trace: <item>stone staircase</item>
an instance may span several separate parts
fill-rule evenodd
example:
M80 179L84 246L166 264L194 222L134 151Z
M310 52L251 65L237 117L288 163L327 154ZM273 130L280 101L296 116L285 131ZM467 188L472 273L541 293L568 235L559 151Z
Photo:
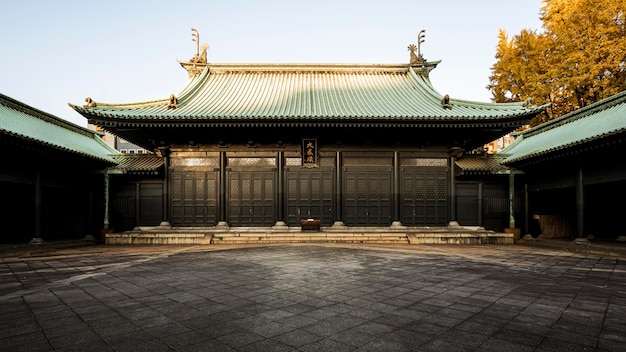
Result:
M252 233L248 232L236 233L214 233L211 242L213 244L265 244L288 243L344 243L361 244L365 243L372 244L410 244L407 233L377 233L365 232L351 233L347 232L343 233L325 232L320 231L315 233L301 232L269 233Z
M264 244L319 243L365 244L498 244L514 244L514 235L510 233L497 233L478 227L463 227L456 224L450 224L449 226L435 227L409 227L401 226L379 227L358 227L336 226L316 228L311 231L301 227L276 226L270 227L236 227L220 226L196 228L174 228L170 226L160 226L145 228L137 228L133 230L120 233L106 233L105 244L204 244L209 245L232 244Z

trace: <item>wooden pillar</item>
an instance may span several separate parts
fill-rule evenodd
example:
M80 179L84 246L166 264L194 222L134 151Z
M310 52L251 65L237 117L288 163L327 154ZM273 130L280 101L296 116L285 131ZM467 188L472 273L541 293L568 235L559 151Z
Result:
M512 233L514 237L514 241L520 240L521 236L521 228L516 228L514 208L515 200L515 177L513 171L509 171L509 210L508 208L509 214L509 227L504 229L504 233Z
M342 155L341 151L336 151L336 176L335 182L336 184L335 201L335 219L333 227L338 226L345 226L343 219L342 202L344 194L342 180L343 180L342 159Z
M104 214L103 215L102 226L99 230L99 234L98 241L101 243L106 243L106 235L114 231L110 226L109 220L110 192L110 176L107 170L104 170L103 177Z
M31 239L30 244L38 245L43 243L42 234L42 186L41 173L38 169L35 174L34 191L34 203L35 207L34 222L34 237Z
M456 223L457 219L457 213L456 206L457 208L456 193L456 186L454 169L455 167L456 157L451 155L450 162L450 193L449 191L450 199L450 223Z
M400 203L401 199L400 194L400 160L398 151L394 151L393 156L393 180L392 178L393 186L392 223L392 226L401 226L400 215Z
M526 182L524 185L524 224L525 234L529 234L530 233L529 228L530 223L529 220L530 216L529 211L529 200L528 185Z
M515 186L514 188L515 182L514 174L512 171L509 175L509 228L513 229L515 226L514 206Z
M218 212L219 216L218 221L218 226L228 226L226 215L226 210L227 206L226 199L226 176L227 156L225 151L221 151L219 154L219 185L218 208Z
M94 216L93 218L94 209L93 205L94 197L93 192L94 190L92 185L89 190L89 197L88 210L89 208L88 215L89 232L93 231L96 228L94 222Z
M277 155L277 191L276 189L277 205L276 224L274 225L280 227L287 226L284 220L284 157L284 151L279 151Z
M162 190L162 220L159 226L167 227L171 227L170 221L170 195L169 197L170 189L169 185L170 183L170 176L169 172L170 160L170 151L168 147L159 147L163 160L164 172Z
M577 237L581 238L585 237L584 232L584 192L583 173L583 169L579 167L576 177L576 200L577 222Z
M483 227L483 183L479 181L478 186L478 210L478 225Z
M140 190L140 182L136 182L135 193L135 214L136 212L135 219L135 225L136 227L140 226L140 215L141 211L140 204L141 204L140 199L141 195Z
M109 177L110 177L107 171L105 169L104 176L104 210L103 227L105 230L109 228L109 202L110 204L109 195L109 187L110 189L109 180L110 182Z

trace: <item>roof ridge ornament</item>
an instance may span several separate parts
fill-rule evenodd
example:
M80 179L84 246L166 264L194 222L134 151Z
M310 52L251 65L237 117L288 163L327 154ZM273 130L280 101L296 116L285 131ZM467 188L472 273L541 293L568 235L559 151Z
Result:
M207 50L209 49L209 45L205 43L204 42L201 46L200 43L199 37L200 39L199 33L196 28L191 28L192 32L192 41L196 42L196 53L193 58L189 59L191 63L195 63L206 64L207 62ZM202 52L200 52L200 49L202 49Z
M195 28L191 28L192 32L192 39L196 44L196 50L195 54L191 59L187 60L177 60L181 65L188 73L188 77L191 78L199 76L208 65L207 58L207 50L209 49L209 45L205 43L200 45L200 36L198 30Z
M409 44L408 49L410 52L410 65L423 65L426 61L421 52L421 45L425 40L425 30L423 29L419 31L418 36L417 46L414 44ZM416 52L417 50L417 56Z
M441 101L441 104L444 109L452 109L452 106L450 102L450 97L447 93L445 96L444 95Z
M178 100L174 94L172 93L169 98L169 100L167 108L168 110L172 109L176 109L178 106Z
M86 97L85 100L86 104L82 107L87 108L92 108L97 106L96 102L90 97Z

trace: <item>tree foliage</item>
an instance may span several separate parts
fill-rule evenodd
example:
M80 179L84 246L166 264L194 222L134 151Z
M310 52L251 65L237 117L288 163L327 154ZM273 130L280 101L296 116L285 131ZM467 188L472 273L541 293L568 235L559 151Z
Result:
M540 11L540 18L543 23L543 31L524 30L511 38L501 29L498 37L499 41L496 50L496 62L492 67L492 74L487 88L491 90L494 102L508 102L532 99L535 104L552 103L545 116L541 116L530 124L536 125L548 119L557 117L615 94L626 89L626 0L543 0L543 6Z

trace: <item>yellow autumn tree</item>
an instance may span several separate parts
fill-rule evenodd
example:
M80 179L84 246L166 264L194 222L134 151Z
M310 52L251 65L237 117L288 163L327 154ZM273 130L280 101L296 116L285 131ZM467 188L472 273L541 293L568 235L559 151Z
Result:
M540 11L543 30L539 31L525 30L509 39L505 31L500 30L498 44L496 50L496 62L492 67L489 86L495 102L523 101L531 98L535 104L551 103L551 107L547 112L547 116L541 116L530 124L536 125L548 119L557 117L622 91L626 89L626 0L544 0Z

